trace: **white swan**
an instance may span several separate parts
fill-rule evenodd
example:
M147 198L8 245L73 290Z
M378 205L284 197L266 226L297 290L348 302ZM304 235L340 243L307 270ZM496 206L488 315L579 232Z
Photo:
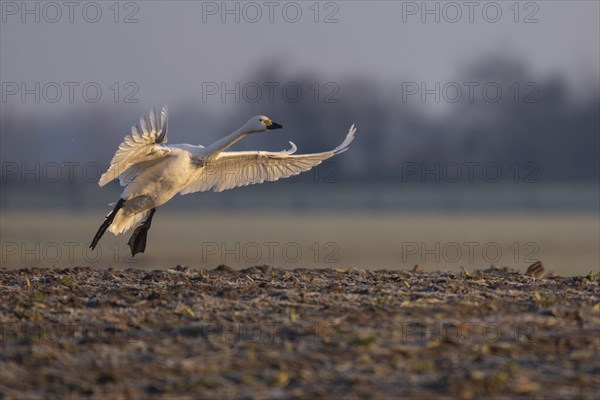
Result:
M182 195L211 189L218 192L236 187L272 181L299 174L310 169L325 160L348 149L349 144L353 141L356 130L353 124L344 141L336 148L328 152L295 155L297 148L292 141L290 150L279 152L253 151L229 152L223 151L247 135L283 128L265 116L253 117L239 129L208 147L185 144L166 145L168 128L168 111L166 106L162 108L160 125L155 109L149 115L141 118L139 125L132 127L131 134L125 137L113 158L109 168L100 178L99 185L103 186L117 178L125 188L113 211L108 215L96 234L90 246L93 250L107 229L116 235L126 232L146 218L135 230L128 243L133 255L145 251L147 233L157 207L161 206L178 193Z

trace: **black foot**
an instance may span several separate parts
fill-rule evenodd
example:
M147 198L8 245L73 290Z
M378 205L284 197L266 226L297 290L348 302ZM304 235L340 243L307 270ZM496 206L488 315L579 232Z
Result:
M143 224L136 228L130 239L128 243L129 247L130 247L132 256L134 256L138 253L142 253L145 251L146 245L147 236L148 228Z
M125 200L120 198L115 207L111 213L107 216L94 237L89 247L93 250L97 245L99 241L105 232L112 223L119 209L123 207Z
M155 208L151 209L149 217L139 226L135 229L128 243L131 251L132 257L139 253L143 253L145 251L148 231L150 228L153 216L156 210Z

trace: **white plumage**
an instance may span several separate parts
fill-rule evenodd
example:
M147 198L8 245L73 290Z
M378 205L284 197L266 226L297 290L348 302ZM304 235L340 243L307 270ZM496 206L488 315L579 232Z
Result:
M124 201L122 206L111 219L111 223L108 229L115 234L123 233L136 225L153 209L162 205L178 193L182 195L202 191L212 190L218 192L229 189L276 180L299 174L316 166L325 160L347 150L349 145L353 141L356 128L352 125L344 141L336 148L327 152L296 155L297 146L291 142L291 149L279 152L255 151L228 152L223 151L248 134L263 132L283 127L264 116L257 116L252 118L238 130L208 147L183 144L167 145L168 121L168 111L166 106L162 108L160 125L156 111L152 110L149 115L141 118L139 124L133 127L130 134L124 138L112 160L109 168L100 178L99 185L103 186L117 178L125 188L121 197Z

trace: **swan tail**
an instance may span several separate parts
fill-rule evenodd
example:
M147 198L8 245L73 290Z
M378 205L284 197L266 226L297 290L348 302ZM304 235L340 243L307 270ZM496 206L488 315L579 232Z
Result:
M147 210L142 212L136 213L127 212L124 210L120 210L116 215L113 222L108 229L112 234L118 235L127 232L127 231L140 223L148 213Z

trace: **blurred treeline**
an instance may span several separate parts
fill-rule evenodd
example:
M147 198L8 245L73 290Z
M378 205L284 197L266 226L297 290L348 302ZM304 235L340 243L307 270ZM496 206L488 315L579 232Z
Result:
M591 82L586 90L574 89L559 75L536 79L527 67L514 60L495 58L477 62L465 69L455 82L495 82L504 89L503 97L497 102L484 101L479 95L471 102L465 92L459 102L451 103L442 99L438 105L430 95L424 103L418 95L403 100L403 79L382 84L377 79L366 76L345 77L335 81L335 90L323 91L317 102L312 92L305 92L298 102L283 101L280 97L271 102L265 95L256 103L244 101L220 103L218 96L210 98L211 104L202 101L202 95L171 104L170 141L208 144L235 129L254 114L266 114L287 127L276 134L250 138L240 143L237 148L275 150L286 148L288 139L294 141L301 152L322 151L338 144L352 122L360 127L350 155L337 159L344 181L374 181L393 182L401 179L405 163L419 163L431 167L436 163L494 162L507 169L515 163L533 163L537 166L536 177L542 183L567 182L594 183L599 177L600 98L597 83ZM152 104L141 97L138 104L73 104L69 111L34 113L22 111L28 107L14 107L9 103L2 106L2 163L25 163L31 169L34 162L93 163L106 167L119 142L136 120L152 106L160 107L162 103ZM276 66L267 66L256 70L239 82L295 82L305 89L319 82L322 90L327 81L311 73L291 74ZM536 84L533 104L523 98L531 91L520 89L520 98L516 101L510 88L515 82ZM22 180L20 174L7 173L3 169L2 186L8 188ZM335 91L332 103L324 102L324 95ZM82 173L75 173L75 183L81 181Z

